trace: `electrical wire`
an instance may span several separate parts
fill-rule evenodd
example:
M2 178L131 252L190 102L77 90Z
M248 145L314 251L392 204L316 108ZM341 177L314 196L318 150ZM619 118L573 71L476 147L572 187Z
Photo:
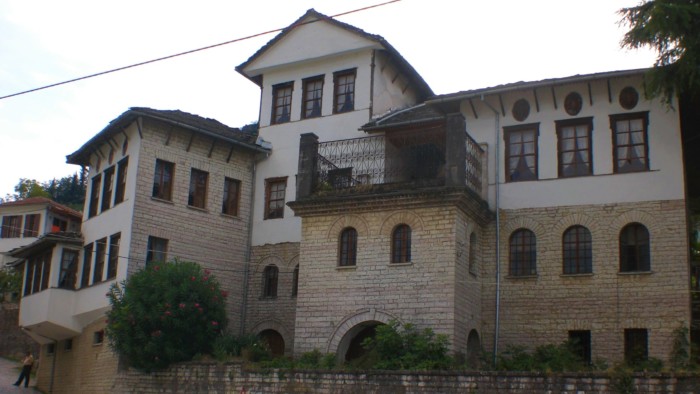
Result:
M3 96L0 96L0 100L30 93L79 81L117 72L162 61L211 49L255 38L269 34L282 31L288 27L284 27L266 31L235 39L170 55L157 58L112 69L67 80ZM385 2L336 14L328 17L334 18L382 6L401 1L402 0L391 0ZM317 22L321 20L314 20L300 23L290 26L291 29L308 24Z

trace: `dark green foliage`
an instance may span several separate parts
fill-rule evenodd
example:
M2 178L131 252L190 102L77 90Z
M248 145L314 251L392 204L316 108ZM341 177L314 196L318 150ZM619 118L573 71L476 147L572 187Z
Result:
M692 93L696 95L700 90L700 0L653 0L644 2L634 7L625 8L619 11L622 17L621 24L627 25L630 29L625 35L621 43L623 47L634 49L646 46L653 48L658 55L654 68L646 80L646 91L649 96L663 95L668 103L675 94Z
M119 286L115 284L107 295L113 308L107 313L108 323L106 331L111 347L128 361L130 365L140 370L147 371L165 368L171 363L190 360L197 354L210 354L215 340L226 326L226 316L224 304L225 292L221 291L218 283L214 277L194 262L176 262L151 264L143 270L132 275Z
M5 267L0 267L0 301L3 301L6 293L10 295L14 293L19 294L21 290L22 284L22 273L16 269Z
M571 342L567 341L558 345L550 344L538 346L532 353L527 352L524 346L507 346L505 350L498 355L496 369L506 371L529 371L552 372L577 371L589 369L574 351Z
M235 357L241 357L244 349L262 345L258 337L252 334L240 336L233 335L229 333L224 333L217 337L214 342L212 347L213 349L213 356L220 361L225 361L230 358Z
M42 183L42 187L47 191L51 199L59 203L70 207L79 211L82 211L86 193L86 181L84 172L78 173L77 172L72 175Z
M674 338L673 345L670 357L671 367L675 371L687 370L691 368L690 346L689 335L689 328L684 324L682 324L674 330Z
M375 337L366 339L362 344L368 352L365 360L372 368L388 370L421 370L448 369L454 362L448 354L449 341L446 335L436 334L429 328L419 331L411 324L400 325L397 321L391 321L387 324L377 326ZM363 364L357 367L368 366Z

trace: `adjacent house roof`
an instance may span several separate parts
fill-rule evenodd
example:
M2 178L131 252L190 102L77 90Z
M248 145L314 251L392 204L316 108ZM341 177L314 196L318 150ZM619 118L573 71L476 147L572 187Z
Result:
M259 85L259 81L250 75L246 74L245 68L249 65L286 36L295 28L301 25L322 21L348 31L359 35L366 39L376 42L386 51L389 56L406 75L417 90L418 100L421 101L435 94L425 81L411 65L401 56L399 52L382 37L378 35L368 33L363 30L351 25L344 23L318 12L313 9L309 9L305 14L283 30L276 36L244 62L235 68L237 71L255 83ZM305 21L307 18L312 20Z
M522 81L490 87L432 96L423 103L407 108L391 112L379 118L373 120L360 127L360 130L369 131L383 130L395 127L431 122L443 118L444 114L436 108L437 104L466 100L474 98L479 99L483 96L521 90L528 90L537 88L584 82L612 78L616 78L643 74L649 69L634 69L617 71L588 74L526 82Z
M71 164L88 165L90 154L94 151L95 147L107 142L110 138L119 133L139 117L146 117L159 120L177 126L184 128L255 151L266 153L270 151L256 144L257 135L240 129L227 126L214 119L206 118L178 110L160 110L142 107L132 107L110 122L106 127L73 153L67 156L67 162Z
M60 243L69 244L77 246L82 246L83 241L81 233L71 232L56 232L54 233L46 233L30 244L10 250L7 254L17 258L26 258L38 251L44 250L47 247ZM17 260L9 265L15 265L20 264L23 260Z
M21 200L11 201L0 204L0 208L21 206L40 205L44 205L48 207L49 211L59 214L72 217L78 220L82 220L82 213L66 206L58 203L48 198L42 197L32 197Z

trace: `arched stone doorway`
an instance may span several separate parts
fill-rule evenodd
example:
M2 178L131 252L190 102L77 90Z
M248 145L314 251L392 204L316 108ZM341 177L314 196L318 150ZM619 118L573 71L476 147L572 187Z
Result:
M339 359L346 362L350 362L358 359L362 357L366 354L366 351L362 345L362 343L365 339L374 337L376 333L376 328L384 323L377 321L367 321L356 325L347 331L340 342L337 353Z
M267 329L262 331L258 334L259 338L267 344L273 357L278 357L284 355L285 343L283 336L275 330L271 329Z
M481 344L478 332L473 328L468 335L467 346L467 352L466 359L467 365L471 368L478 368L479 366L481 353L482 351Z

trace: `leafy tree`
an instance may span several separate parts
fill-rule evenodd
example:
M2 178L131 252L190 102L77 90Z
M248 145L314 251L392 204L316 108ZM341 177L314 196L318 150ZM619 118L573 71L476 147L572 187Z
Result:
M165 368L171 363L190 360L197 354L210 354L216 338L220 336L226 325L225 300L226 293L221 291L218 283L214 277L195 263L175 261L168 263L151 263L143 270L132 275L120 285L113 285L107 295L112 306L107 315L108 321L106 331L111 347L128 361L131 366L143 371L148 371Z
M10 268L0 268L0 300L3 300L5 293L18 293L21 291L22 279L22 275L20 271Z
M630 27L621 42L622 47L633 49L648 46L656 50L658 56L646 82L646 93L651 97L663 95L666 102L670 103L673 96L689 93L696 95L700 90L700 0L650 0L633 7L620 9L619 13L622 17L620 23Z
M40 183L33 179L21 178L15 188L14 187L15 193L13 197L14 200L20 200L33 197L43 197L50 198L49 194Z
M77 210L82 210L84 203L86 191L86 177L84 171L79 173L77 172L71 175L45 182L42 185L49 194L52 199L57 202L68 206Z

